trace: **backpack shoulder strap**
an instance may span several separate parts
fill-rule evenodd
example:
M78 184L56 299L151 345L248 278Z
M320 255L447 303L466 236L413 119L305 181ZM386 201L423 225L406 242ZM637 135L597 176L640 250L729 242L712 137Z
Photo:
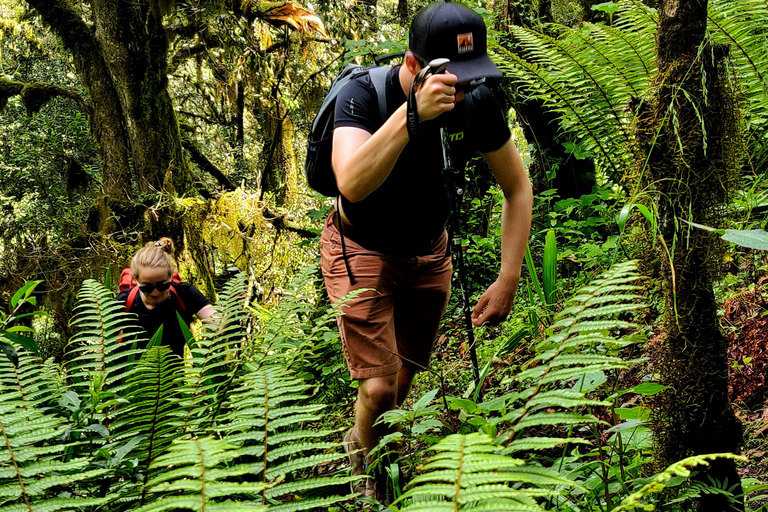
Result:
M172 285L169 289L171 293L172 293L176 296L179 306L182 310L185 315L190 316L192 316L191 315L186 306L175 287Z
M129 312L130 311L139 291L139 290L138 286L134 286L130 291L126 300L125 312Z
M386 78L390 68L384 66L370 67L369 74L371 81L374 86L378 99L380 117L382 124L386 121L387 117L386 90Z

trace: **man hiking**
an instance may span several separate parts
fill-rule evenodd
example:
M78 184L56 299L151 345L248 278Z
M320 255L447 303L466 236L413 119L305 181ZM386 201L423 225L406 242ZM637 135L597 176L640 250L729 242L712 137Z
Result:
M532 190L521 159L510 137L505 117L490 90L479 84L483 79L502 76L486 54L486 28L480 16L454 2L429 5L414 18L409 33L409 50L402 65L391 68L386 79L386 118L382 120L376 91L368 73L350 82L339 92L336 102L332 163L340 194L323 230L321 267L330 298L334 303L355 289L369 289L348 302L338 321L344 353L352 379L359 380L354 427L344 436L345 448L351 452L352 475L366 473L367 455L386 431L373 425L381 414L402 405L416 372L427 367L439 324L448 302L452 272L445 227L449 212L449 197L444 181L440 127L446 128L450 138L453 163L461 169L475 150L483 155L503 192L501 269L498 278L481 297L472 314L473 325L496 324L504 320L512 307L531 224ZM439 58L450 59L446 73L431 74L412 91L415 77L429 62ZM382 496L383 485L367 478L354 489L366 496Z

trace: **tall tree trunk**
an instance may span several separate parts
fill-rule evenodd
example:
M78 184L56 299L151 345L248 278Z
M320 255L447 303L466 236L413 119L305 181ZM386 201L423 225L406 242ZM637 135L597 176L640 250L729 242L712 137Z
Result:
M131 194L130 188L126 189L126 184L131 184L130 165L130 153L127 134L122 116L122 105L104 59L101 54L101 49L91 30L78 13L67 1L30 0L29 4L37 10L42 18L62 41L65 47L72 55L75 69L82 83L87 87L93 108L90 124L94 136L99 146L102 168L104 195L114 199L128 199Z
M507 95L520 120L526 139L532 147L533 162L529 169L533 186L536 193L552 188L556 189L561 199L576 198L591 193L595 184L595 167L594 160L590 158L579 160L574 155L566 153L564 143L558 131L558 116L547 108L541 101L534 98L522 98L515 90L507 89ZM531 18L542 24L552 21L550 0L539 2L515 2L504 0L500 8L499 19L501 24L499 28L503 30L510 25L530 26Z
M167 41L160 11L145 1L121 2L114 0L97 0L91 3L93 30L67 0L30 0L29 4L38 11L42 18L61 39L72 56L76 71L91 97L93 108L92 128L101 152L106 196L113 200L127 199L133 196L133 188L147 192L174 189L180 193L188 192L190 185L188 167L182 151L177 120L167 88Z
M724 59L728 48L704 44L707 2L665 0L661 5L657 39L658 73L650 90L657 91L640 113L637 122L637 133L640 146L638 161L649 186L656 190L659 243L665 305L664 339L658 364L661 382L669 387L655 402L655 432L659 465L665 465L693 454L737 451L741 438L740 425L728 407L727 396L728 369L726 359L727 341L720 329L712 284L721 256L721 249L715 237L680 221L684 219L717 226L722 223L722 208L728 198L729 181L736 175L738 164L738 113ZM708 485L710 476L727 488L734 487L737 497L743 498L739 479L732 461L717 461L708 468L700 468L699 480ZM706 493L697 504L697 510L719 512L730 509L724 496Z
M410 20L408 2L407 0L398 0L397 11L398 18L401 25L405 27L409 26L409 22Z
M556 189L560 199L577 198L590 193L596 183L594 159L588 158L579 160L574 155L566 153L564 145L558 136L556 114L546 109L542 102L535 99L529 99L524 102L515 104L514 107L521 120L524 134L534 149L534 160L529 169L535 193L538 193L550 188Z
M95 33L123 107L123 117L129 138L136 183L141 191L168 190L170 186L181 195L190 189L189 171L182 149L178 123L168 90L167 66L168 41L157 0L128 2L116 0L94 0L92 4Z

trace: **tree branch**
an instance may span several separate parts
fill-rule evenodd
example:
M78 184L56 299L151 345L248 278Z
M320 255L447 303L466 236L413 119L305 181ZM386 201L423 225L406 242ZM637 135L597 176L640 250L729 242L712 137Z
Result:
M202 170L214 177L222 187L229 191L233 191L237 188L229 179L226 175L222 172L204 155L196 144L191 139L185 138L182 141L182 145L190 154L191 160Z
M307 239L317 238L317 233L306 229L299 226L293 222L288 218L288 214L282 215L277 215L267 208L265 208L263 212L264 218L268 221L278 230L283 229L294 232L303 238L309 238Z
M30 114L37 113L52 98L57 96L69 98L76 102L85 113L90 117L93 112L90 102L77 92L54 85L35 82L26 83L22 82L15 82L0 78L0 109L5 107L9 98L13 96L20 95L27 110Z

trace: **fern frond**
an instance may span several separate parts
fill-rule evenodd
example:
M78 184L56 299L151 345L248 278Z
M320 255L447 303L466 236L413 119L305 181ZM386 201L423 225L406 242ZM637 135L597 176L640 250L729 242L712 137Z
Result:
M112 292L99 282L90 279L85 281L78 295L78 313L70 324L79 331L68 343L66 356L68 360L69 375L72 379L73 388L80 393L85 392L96 374L100 375L105 387L118 396L124 389L126 380L133 367L133 362L129 361L130 356L137 357L142 351L130 349L133 341L144 336L143 332L137 326L132 315L124 311L125 306L114 299Z
M634 146L633 115L629 107L633 100L643 96L655 72L654 36L656 27L653 11L638 3L621 2L614 27L589 24L574 29L555 25L550 25L550 31L559 33L557 38L532 30L516 26L510 28L521 51L520 57L498 46L491 48L491 56L502 71L513 79L521 90L545 103L549 109L558 114L561 128L572 134L577 143L592 154L600 166L615 175L630 164L628 147Z
M498 453L506 455L518 452L529 451L537 451L546 450L566 444L592 444L588 441L581 438L568 438L546 437L525 437L514 441Z
M320 465L345 459L340 443L330 443L324 440L333 435L339 435L334 431L307 431L306 425L321 419L322 406L300 404L307 401L310 386L278 366L258 367L250 364L246 366L247 373L238 378L236 392L231 394L226 407L229 411L221 420L217 430L223 434L225 440L240 447L240 453L248 463L249 472L269 486L263 493L263 499L281 510L289 511L308 510L346 500L345 496L315 496L289 503L278 503L299 490L315 494L328 487L351 482L355 477L329 477L319 478L307 477L307 473Z
M150 468L160 473L148 482L148 493L155 501L139 508L137 512L158 512L168 510L219 511L230 510L247 510L256 512L267 511L268 507L248 497L257 496L267 488L267 484L260 482L237 481L239 477L248 474L248 467L231 467L230 463L239 456L237 447L219 439L205 437L196 439L175 441L166 454L162 455L152 462Z
M23 400L19 391L0 383L0 464L0 500L3 504L0 511L21 510L75 510L81 505L105 503L105 499L58 498L60 492L52 493L53 488L74 488L81 483L99 477L108 472L104 469L88 469L91 459L84 457L62 462L62 454L68 445L58 440L69 426L64 420L51 412L45 413L35 407L30 407L30 402Z
M768 156L768 47L765 29L768 23L768 10L764 2L759 0L743 0L732 2L719 0L708 3L708 37L713 43L726 44L729 48L730 60L738 85L746 101L745 118L753 158L764 161Z
M736 460L747 462L745 457L736 455L729 453L721 453L719 454L709 454L693 456L676 462L660 473L653 477L652 481L644 486L638 491L633 493L625 498L620 505L614 508L611 512L618 512L629 511L639 509L649 511L655 509L654 505L642 503L649 494L661 492L673 477L679 477L688 478L691 474L690 468L698 466L709 466L709 461L721 458Z
M60 395L63 390L52 360L41 365L39 358L30 352L16 345L15 349L19 357L17 366L15 366L5 357L0 358L0 388L18 390L20 399L26 409L50 406Z
M593 415L562 411L542 412L552 407L575 411L583 407L609 405L601 401L588 399L580 389L546 389L546 387L575 379L586 374L610 371L629 367L633 362L627 362L618 357L606 355L597 348L625 343L607 334L619 330L630 331L634 326L630 322L615 320L611 316L639 309L639 296L632 293L637 287L633 283L641 279L635 270L636 262L627 262L614 266L599 278L579 290L576 295L556 317L549 331L551 335L537 346L537 354L529 364L536 365L517 374L513 379L527 386L521 396L525 397L522 405L504 415L497 423L509 422L511 427L507 433L502 432L499 437L506 440L507 453L513 453L512 444L526 428L548 425L573 426L600 422Z
M546 488L559 486L572 487L576 484L556 472L542 467L525 465L524 461L495 453L499 450L490 437L480 433L473 433L468 435L456 434L448 436L429 449L436 453L424 467L423 472L409 483L410 488L398 501L414 499L414 502L404 507L401 512L412 512L418 510L501 510L514 510L543 511L536 503L535 498L557 494L557 491ZM445 508L448 503L453 508Z
M172 353L169 347L160 345L148 349L138 362L127 383L127 395L128 405L118 410L114 428L113 442L118 443L141 435L142 440L133 451L148 473L156 466L155 462L181 433L180 389L183 375L180 367L181 363L178 357ZM142 502L145 497L145 491L142 495Z
M192 359L190 364L185 366L184 407L186 414L182 424L185 430L195 432L205 428L210 428L221 412L221 407L236 378L240 373L243 359L239 355L240 346L245 338L243 327L247 318L244 303L247 281L242 273L227 282L220 295L216 307L215 321L204 324L204 330L191 348Z

